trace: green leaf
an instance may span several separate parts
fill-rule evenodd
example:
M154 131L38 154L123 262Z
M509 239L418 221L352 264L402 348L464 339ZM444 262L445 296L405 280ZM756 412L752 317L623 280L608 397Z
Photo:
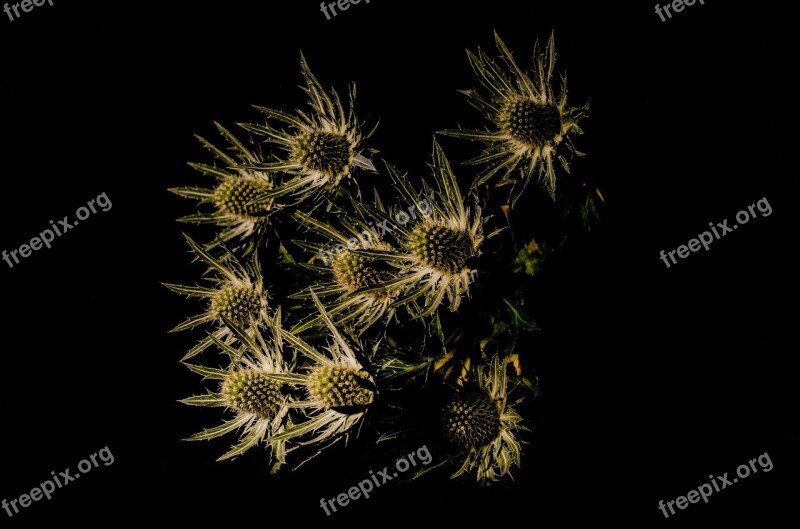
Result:
M312 419L298 425L293 426L286 429L281 433L271 437L271 441L285 440L300 436L314 431L327 424L331 419L331 414L336 412L327 411Z
M194 396L178 401L184 404L196 406L214 407L219 406L224 406L225 402L220 394L212 394L210 393L205 395Z
M213 321L214 317L207 313L203 313L189 319L173 328L170 332L178 332L186 330L207 322Z
M225 170L205 164L199 163L189 163L190 167L200 172L211 176L215 176L223 179L227 179L232 175Z
M217 427L206 429L202 432L193 435L186 440L191 441L212 439L233 431L247 423L249 419L247 416L241 416L231 421L227 421Z
M192 364L184 363L185 366L193 372L202 375L206 379L221 380L225 379L228 373L224 370L215 368L209 368L204 366L200 366Z
M513 319L512 324L517 327L526 331L537 331L539 329L534 320L522 311L522 309L507 299L503 299Z
M446 347L446 340L445 336L441 322L440 315L437 313L433 319L432 323L442 346L442 353L446 355L447 352Z
M238 445L235 446L229 451L217 460L221 461L235 457L242 454L258 443L263 437L269 424L265 420L256 424L241 441Z
M281 258L286 264L296 266L297 262L291 254L282 243L281 245L280 243L279 252Z
M186 198L202 200L205 200L213 198L213 190L195 187L185 187L181 188L171 188L167 190L176 195Z
M271 373L269 374L264 374L265 377L280 382L288 384L300 384L302 385L307 383L308 377L302 375L283 373Z
M167 288L177 293L193 297L206 297L216 292L215 290L209 288L197 286L188 286L165 283L161 283Z
M513 265L513 271L516 273L523 273L530 276L535 276L539 270L544 259L544 255L535 240L533 240L518 252Z

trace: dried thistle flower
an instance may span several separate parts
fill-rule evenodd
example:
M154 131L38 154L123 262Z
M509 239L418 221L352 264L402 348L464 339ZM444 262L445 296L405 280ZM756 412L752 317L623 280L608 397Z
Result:
M277 147L282 152L276 155L276 160L260 162L253 168L265 171L282 171L294 177L271 190L263 200L280 196L291 195L303 200L321 191L330 192L335 191L342 181L351 177L355 168L375 172L375 167L362 153L362 141L371 135L372 131L362 134L362 124L355 115L356 88L351 86L349 97L349 107L346 111L337 92L333 89L328 94L310 70L305 58L301 54L301 70L307 86L303 88L309 98L310 112L298 110L293 114L263 107L255 107L270 118L282 123L284 127L277 127L270 124L241 124L244 128Z
M169 190L182 197L197 200L199 206L211 206L210 210L183 217L179 221L194 224L212 224L222 228L216 239L206 246L209 250L215 248L221 242L233 249L242 249L245 256L255 250L262 241L270 226L270 215L275 204L273 199L264 195L274 188L276 181L274 175L269 172L244 167L255 165L263 161L261 155L256 151L248 147L217 122L217 128L228 143L228 151L220 149L202 137L196 136L222 165L210 165L199 163L189 164L200 172L216 179L216 185L210 188L196 187L173 188Z
M362 217L355 215L337 215L338 228L307 215L297 214L299 222L311 232L321 237L324 243L306 242L301 244L315 255L305 266L313 273L311 286L291 297L311 302L311 291L325 301L326 311L337 325L350 325L357 334L361 334L377 322L390 320L394 313L393 303L399 293L397 289L389 290L374 289L396 277L396 270L376 258L364 255L359 250L374 250L389 251L393 247L382 239L379 231ZM323 318L318 314L312 314L309 318L294 327L291 332L298 333L312 327L324 326Z
M183 404L211 407L222 407L235 413L235 418L220 425L191 436L188 440L209 440L237 430L242 432L240 441L217 460L225 460L238 456L260 443L267 444L275 461L273 471L286 462L286 441L274 438L292 424L289 415L289 399L284 393L280 376L289 372L290 368L282 359L282 343L280 339L280 311L264 323L273 328L274 334L270 344L257 329L250 333L227 318L222 318L242 347L235 348L213 337L214 343L228 356L230 367L223 369L186 364L193 372L203 375L205 379L218 381L217 391L181 400Z
M393 183L409 203L419 203L423 197L436 196L431 205L431 214L413 224L397 225L393 235L398 241L398 249L389 251L373 250L364 253L386 261L397 269L397 278L382 284L379 289L399 289L401 294L392 306L406 306L414 317L423 317L435 312L446 297L451 311L457 311L463 298L467 295L477 272L472 267L470 261L479 255L481 246L484 240L483 231L484 218L475 196L470 194L471 208L467 207L451 167L438 142L434 141L432 170L435 189L424 180L421 194L414 191L405 176L392 167L387 165Z
M243 327L247 332L252 334L259 323L267 320L267 293L264 287L258 259L253 259L250 265L244 265L225 248L224 259L217 259L186 236L187 241L196 258L208 266L212 276L207 279L211 286L189 286L170 284L165 284L166 287L180 294L195 298L200 298L208 301L206 310L172 329L172 332L187 330L206 323L216 324L216 330L196 344L182 359L186 360L193 357L205 350L217 340L230 344L234 340L229 326L224 323L225 318Z
M522 428L520 424L522 419L507 402L507 374L499 358L495 356L488 366L482 366L477 369L477 379L474 385L467 385L451 397L443 406L441 412L442 423L446 436L454 446L466 452L466 456L461 466L452 477L474 472L477 481L493 481L508 474L512 465L520 466L521 447L515 436L515 431Z
M556 190L556 161L568 173L570 156L577 153L572 142L572 136L582 133L578 123L586 115L588 104L581 108L569 107L567 103L566 77L562 75L562 86L557 92L552 83L556 57L553 35L542 52L537 41L534 52L535 68L530 76L519 67L509 50L496 33L496 43L501 55L499 63L479 49L476 54L468 52L469 61L486 93L471 90L463 91L471 104L493 123L493 128L481 130L462 129L441 131L446 135L483 142L487 146L481 155L469 163L486 165L486 169L474 185L480 185L500 174L499 184L515 184L514 199L518 198L532 179L537 178L553 198Z
M287 440L309 436L302 444L306 445L322 443L326 441L334 442L349 434L354 427L362 421L377 393L374 377L362 363L357 353L337 328L313 291L312 298L327 328L330 341L324 353L292 333L285 330L281 331L281 338L310 363L304 372L280 378L281 380L301 389L306 396L291 405L306 412L306 418L275 436L273 440Z

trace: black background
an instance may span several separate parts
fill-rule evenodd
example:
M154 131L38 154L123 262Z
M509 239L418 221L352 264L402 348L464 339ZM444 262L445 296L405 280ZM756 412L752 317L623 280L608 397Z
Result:
M571 103L592 102L580 148L589 155L574 167L600 181L609 207L602 229L577 240L544 271L534 313L544 331L533 354L543 393L533 406L524 464L511 483L488 488L430 479L411 485L388 485L327 519L377 525L387 520L513 523L555 526L608 519L648 526L731 520L794 520L798 488L798 392L795 342L797 286L796 39L792 13L777 3L733 5L710 0L661 23L651 2L494 1L490 2L362 2L328 22L315 1L195 3L56 1L12 21L0 16L1 249L11 250L104 191L113 203L111 211L96 215L12 269L0 262L3 307L2 344L0 498L13 499L107 445L115 456L114 465L100 468L3 523L9 526L52 520L146 520L274 523L326 521L318 500L344 491L377 466L358 467L359 446L339 450L279 479L269 478L264 460L255 452L228 464L213 461L229 443L184 443L180 439L218 421L218 413L188 408L175 402L201 387L177 362L193 338L165 332L197 308L158 284L195 278L176 218L192 209L165 189L198 181L185 161L206 159L193 134L213 134L213 119L227 124L258 119L250 104L292 108L303 103L297 62L301 48L323 84L359 83L359 110L382 123L373 143L385 158L411 170L424 170L434 130L481 121L455 91L475 85L463 49L490 46L495 28L526 67L535 41L555 30L560 70L568 72ZM774 211L667 270L658 256L766 196ZM656 503L673 499L767 451L775 465L665 521ZM387 466L404 454L384 454Z

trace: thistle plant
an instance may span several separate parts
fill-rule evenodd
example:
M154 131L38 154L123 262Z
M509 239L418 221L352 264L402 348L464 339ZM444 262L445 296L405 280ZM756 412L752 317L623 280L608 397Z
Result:
M508 384L506 370L496 355L487 366L482 366L476 370L476 380L448 398L442 406L441 413L442 425L448 440L458 449L465 453L463 463L453 475L453 478L468 472L473 472L477 480L482 481L487 480L494 481L508 474L513 464L519 466L521 459L521 446L514 433L521 428L522 417L508 404Z
M234 413L235 417L218 426L193 435L188 440L210 440L238 430L242 432L239 442L220 457L220 461L239 456L260 443L264 443L269 447L274 463L272 469L276 470L286 462L287 443L277 437L291 424L288 412L289 400L283 392L283 383L275 378L287 372L291 366L282 360L280 339L266 340L259 329L249 334L232 320L224 318L231 331L240 341L241 349L236 349L214 337L213 341L223 353L227 355L228 365L225 369L186 364L193 372L217 383L217 390L180 401L188 405L210 407L221 407ZM275 333L280 333L280 312L273 318L265 318L264 323L272 327Z
M356 89L351 87L348 110L344 107L337 92L332 89L329 94L311 72L305 58L301 56L301 69L306 85L303 89L309 99L309 112L299 110L292 114L283 111L257 106L258 110L282 125L264 124L244 124L243 127L277 148L272 160L255 163L254 169L260 171L281 171L290 177L287 181L269 192L262 200L265 204L274 197L292 195L305 199L320 191L331 193L336 190L342 181L351 178L356 168L374 172L375 168L371 161L363 155L362 142L373 133L362 133L363 125L355 115Z
M423 181L422 193L416 193L408 184L408 179L389 165L387 169L400 195L412 202L419 201L422 197L434 195L439 198L432 203L433 213L411 227L400 226L396 235L401 251L380 254L397 267L399 277L390 283L390 288L399 287L403 293L397 304L414 304L410 311L413 317L427 316L435 312L446 298L449 303L449 309L454 312L458 310L463 297L467 296L476 272L471 266L471 260L479 255L483 241L483 226L486 220L475 196L471 195L468 202L463 198L454 173L438 142L434 141L432 171L433 186Z
M280 379L299 388L304 392L304 396L293 405L305 411L305 419L272 438L282 440L309 437L302 440L302 444L319 444L329 440L336 441L349 434L354 427L361 422L378 394L375 378L365 366L366 356L363 349L358 353L336 327L317 297L312 293L313 299L327 328L327 347L324 353L292 333L284 331L280 334L306 361L305 372Z
M202 339L187 352L182 360L188 360L205 350L217 341L227 344L235 341L229 325L225 324L226 319L246 329L245 333L252 333L255 327L267 318L267 293L265 289L258 259L254 259L251 266L244 265L226 249L221 259L216 258L203 249L187 236L186 239L197 260L208 266L211 277L207 278L209 286L191 286L171 284L164 284L167 288L191 298L200 298L206 302L206 310L173 328L173 332L188 330L207 323L215 324L215 330Z
M363 254L358 250L377 251L391 251L391 245L382 240L363 215L363 209L358 209L353 214L334 215L330 223L319 220L310 215L299 213L296 217L303 227L318 235L321 242L310 242L302 244L314 257L304 265L311 275L311 285L290 297L311 302L313 293L327 301L327 314L339 325L350 325L359 336L367 331L371 326L385 318L391 318L394 313L393 303L399 290L379 288L397 275L397 271L378 259ZM324 323L322 316L310 311L311 315L305 321L293 328L293 332L300 332L312 327L318 327Z
M482 130L458 129L442 131L447 135L482 142L487 146L481 155L470 162L486 166L482 175L476 182L477 186L499 175L500 184L515 184L515 196L519 197L532 179L537 179L554 198L556 188L557 172L560 168L569 173L569 158L577 152L571 139L574 135L582 133L578 123L586 116L588 105L579 108L567 106L566 76L562 77L562 85L559 91L552 85L556 56L553 35L543 51L537 42L534 53L535 67L530 76L518 65L510 51L496 33L495 39L500 55L500 61L495 60L479 49L476 53L468 52L469 61L484 91L468 90L463 92L471 104L491 122L492 127Z
M257 149L245 145L223 126L217 123L217 128L228 144L228 150L223 150L202 137L196 137L216 159L215 164L194 163L190 164L194 169L216 181L213 187L200 187L196 186L175 188L169 190L182 197L197 200L199 205L204 211L182 217L180 221L192 224L211 224L220 228L215 239L206 247L213 250L220 242L240 248L246 256L260 245L269 227L269 217L274 205L274 199L265 196L276 184L273 173L245 168L260 163L262 158Z
M212 186L174 188L175 194L197 200L201 211L182 219L206 229L204 247L187 237L192 254L206 268L200 285L167 284L172 291L204 301L206 310L177 326L175 330L205 330L182 360L190 370L212 383L211 389L183 400L186 404L219 408L234 417L189 439L211 439L238 431L241 439L220 458L249 457L256 445L266 447L272 469L296 467L337 443L346 444L358 435L387 448L412 440L435 448L439 461L429 472L486 483L506 478L523 463L523 446L529 434L522 420L539 390L531 353L539 327L533 318L540 310L537 293L539 272L552 266L550 257L573 240L572 231L594 227L601 211L587 197L602 197L599 189L562 178L578 151L573 144L587 107L568 107L565 88L554 88L555 49L552 37L544 50L535 47L535 70L526 75L498 36L499 61L480 51L467 55L485 92L466 91L468 98L492 123L487 130L450 129L444 134L484 142L485 151L463 164L450 163L451 147L434 140L430 165L404 172L385 159L379 171L369 158L363 143L370 135L354 112L356 89L351 87L347 108L334 90L326 91L301 55L300 68L310 106L293 112L257 106L267 122L241 125L251 136L242 141L222 125L216 125L228 146L221 149L202 139L215 162L191 166L216 180ZM534 205L543 203L560 214L547 216ZM508 199L496 189L511 185ZM565 188L590 190L585 194L564 192ZM191 359L202 352L203 366ZM576 211L583 222L571 222ZM361 173L371 173L365 186ZM537 179L542 187L527 185Z

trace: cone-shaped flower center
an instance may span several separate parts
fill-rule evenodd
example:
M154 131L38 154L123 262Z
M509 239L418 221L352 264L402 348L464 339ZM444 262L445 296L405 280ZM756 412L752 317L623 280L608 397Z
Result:
M553 104L542 104L526 99L512 99L506 102L499 114L498 121L502 131L521 143L527 146L540 148L554 141L561 134L562 124L560 110Z
M235 323L242 324L248 324L251 318L257 318L264 304L264 295L252 287L227 285L217 291L211 301L211 311L218 317L224 316Z
M269 190L271 186L269 184L239 177L232 177L221 182L215 190L213 200L220 211L245 217L257 217L266 215L269 211L270 205L268 201L257 204L251 203L264 192Z
M310 170L317 171L329 178L334 178L342 175L348 171L353 155L353 147L350 140L346 137L335 133L315 131L301 133L295 138L291 154L293 160Z
M466 448L479 448L485 446L497 438L501 428L500 411L497 405L486 392L477 390L464 390L449 401L442 410L442 418L447 436L453 443Z
M465 269L468 259L473 256L474 252L472 241L468 233L464 231L455 230L445 226L425 223L418 226L413 230L407 244L408 250L423 263L437 271L446 274L459 274Z
M330 409L360 407L370 405L374 399L375 388L372 376L365 371L354 368L339 366L318 366L311 371L307 384L307 389L311 398L319 402L325 407Z
M390 271L381 269L374 258L358 255L348 250L339 253L332 261L331 266L334 277L339 285L343 287L350 293L362 288L373 287L381 284L390 279L392 275Z
M257 370L247 369L229 373L222 383L221 393L226 403L229 407L242 412L255 414L266 419L272 419L278 411L282 402L281 384L267 377L267 372Z

